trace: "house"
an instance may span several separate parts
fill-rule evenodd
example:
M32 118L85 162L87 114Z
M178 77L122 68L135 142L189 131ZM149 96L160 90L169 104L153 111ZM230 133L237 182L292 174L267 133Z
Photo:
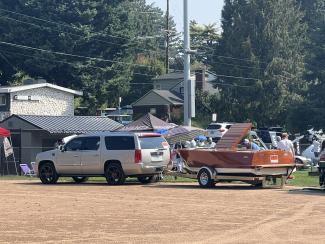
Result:
M60 116L74 116L74 96L80 96L84 93L74 90L48 83L44 80L40 79L38 80L25 80L24 85L16 86L0 87L0 121L14 114L19 115L37 115Z
M132 104L133 108L134 117L137 118L148 112L156 116L161 119L171 121L180 119L182 117L183 113L184 75L182 72L173 72L158 77L153 80L154 89L150 91ZM195 84L196 90L201 90L209 93L210 94L214 94L219 91L213 87L213 82L216 77L212 74L203 70L197 70L191 73L191 79L195 80Z
M0 127L10 130L17 163L28 163L34 161L37 153L44 151L53 149L56 142L64 137L75 134L88 133L102 131L114 131L124 126L106 117L96 116L59 116L37 115L12 115L1 122L0 123ZM3 167L5 159L4 161L3 154L0 163ZM11 165L12 174L14 169Z
M105 116L125 125L126 125L132 122L133 110L131 105L127 105L120 108L113 108L99 109L97 114L101 116Z
M144 114L149 113L156 116L161 119L165 121L169 121L173 119L177 119L181 118L182 114L183 99L181 94L178 94L169 90L161 90L153 89L146 94L131 105L133 105L133 113L135 118L137 118Z
M169 90L179 94L183 94L184 92L184 85L183 81L184 77L184 73L182 72L174 72L170 73L159 76L153 80L153 83L154 89L161 90ZM201 69L199 70L195 70L193 73L192 71L190 76L191 80L195 80L196 89L205 91L209 93L210 94L214 94L218 92L218 89L214 88L213 85L213 81L215 81L216 77L215 75L208 71L203 70L205 69Z

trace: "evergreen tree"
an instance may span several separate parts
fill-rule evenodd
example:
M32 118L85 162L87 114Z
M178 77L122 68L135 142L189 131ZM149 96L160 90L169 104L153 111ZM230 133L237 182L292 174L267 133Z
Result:
M222 119L238 121L252 120L257 121L259 125L274 124L283 124L287 109L303 99L300 92L307 86L302 78L304 70L304 46L306 38L306 27L303 21L303 14L298 7L295 0L284 1L280 0L226 0L222 15L222 23L223 31L221 40L219 45L213 53L213 60L211 64L218 76L218 82L225 85L220 85L224 108L219 113Z
M322 0L300 0L301 7L305 12L305 21L308 25L308 34L309 40L306 46L306 60L305 58L306 68L305 78L310 85L307 95L307 99L303 103L299 104L292 109L290 115L288 122L291 127L296 130L301 130L306 129L309 125L318 128L323 128L325 121L325 103L324 99L325 95L325 20L325 2Z

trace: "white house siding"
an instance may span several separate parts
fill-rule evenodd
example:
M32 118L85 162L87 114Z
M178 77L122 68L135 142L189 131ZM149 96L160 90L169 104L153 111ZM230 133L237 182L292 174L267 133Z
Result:
M74 95L69 93L46 87L40 88L32 89L16 92L11 93L11 100L10 113L20 115L37 115L60 116L74 116ZM17 100L13 98L16 96L31 96L32 100ZM34 99L38 99L35 102Z

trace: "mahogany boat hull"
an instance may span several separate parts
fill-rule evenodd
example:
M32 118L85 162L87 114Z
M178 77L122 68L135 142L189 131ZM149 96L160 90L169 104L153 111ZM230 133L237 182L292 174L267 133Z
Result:
M244 151L224 150L212 149L181 149L179 152L182 157L185 161L188 166L195 168L200 168L205 166L214 168L231 169L252 169L258 167L283 168L284 167L295 167L294 159L291 153L285 151L273 150L251 151L246 150Z

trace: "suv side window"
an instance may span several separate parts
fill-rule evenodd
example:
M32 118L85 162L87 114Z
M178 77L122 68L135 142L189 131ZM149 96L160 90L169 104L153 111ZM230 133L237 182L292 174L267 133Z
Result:
M100 137L83 137L82 140L82 150L88 150L97 151L99 149L100 143Z
M106 149L109 150L134 150L135 148L134 136L108 136L106 138L105 136L105 141Z
M77 151L82 149L82 140L83 142L82 138L76 138L74 139L73 139L66 144L65 146L65 150L68 151Z

